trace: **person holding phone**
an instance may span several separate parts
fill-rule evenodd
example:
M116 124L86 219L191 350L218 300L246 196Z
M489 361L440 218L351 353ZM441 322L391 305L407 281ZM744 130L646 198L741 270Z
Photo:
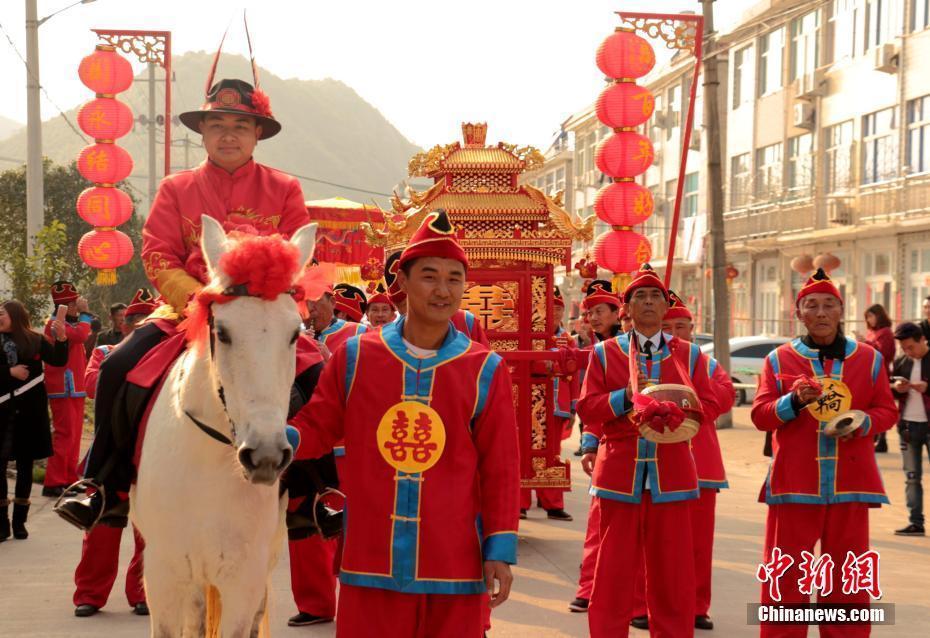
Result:
M46 458L52 454L52 442L48 412L48 400L43 382L43 362L49 365L64 365L68 359L68 343L63 317L52 321L51 330L55 340L48 341L32 328L29 314L24 305L15 299L0 304L0 408L0 504L0 543L12 535L17 539L25 539L28 535L25 525L30 505L33 463L35 459ZM6 466L11 459L16 461L16 479L14 491L12 529L10 523Z
M904 353L895 360L892 373L892 390L899 404L900 418L898 425L906 481L905 494L907 507L909 511L909 525L894 532L897 536L924 536L923 493L921 479L924 447L930 449L930 440L928 436L928 413L930 409L930 397L927 392L930 379L930 347L919 325L912 323L904 323L897 327L894 335Z
M854 331L857 340L868 344L881 353L889 375L895 356L895 338L891 327L892 323L884 307L880 304L874 304L867 308L864 314L864 318L866 325L866 332L864 336L857 331ZM888 448L885 433L881 433L875 437L876 441L875 451L879 453L887 452Z

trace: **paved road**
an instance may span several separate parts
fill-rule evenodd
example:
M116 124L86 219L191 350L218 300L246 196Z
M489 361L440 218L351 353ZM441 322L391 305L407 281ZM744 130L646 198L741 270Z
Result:
M147 620L131 615L122 594L122 580L118 580L108 607L95 617L80 620L72 615L73 570L80 556L80 535L52 514L49 499L35 496L29 540L0 543L0 637L124 638L148 636ZM533 510L520 527L519 564L515 569L515 589L510 601L494 613L491 637L579 637L587 635L586 615L568 613L566 605L574 593L587 510L586 482L575 457L569 454L578 444L575 438L564 446L574 464L574 490L567 496L567 508L576 518L572 524L549 522L541 510ZM755 501L768 463L761 457L762 435L749 425L747 409L736 409L736 428L720 431L731 488L718 497L713 609L716 630L698 635L738 638L758 635L758 629L745 625L746 603L758 600L759 588L752 575L761 556L765 507ZM893 505L874 510L871 517L873 547L881 553L881 582L886 602L896 603L897 625L873 628L873 635L900 638L925 638L930 632L930 538L897 538L891 532L907 523L903 499L903 476L896 434L889 435L892 452L878 457ZM333 625L300 629L286 627L287 617L295 612L290 594L286 551L273 577L275 596L272 617L273 635L315 638L334 636ZM123 546L121 571L128 564L131 541ZM632 630L631 636L647 636L647 632Z

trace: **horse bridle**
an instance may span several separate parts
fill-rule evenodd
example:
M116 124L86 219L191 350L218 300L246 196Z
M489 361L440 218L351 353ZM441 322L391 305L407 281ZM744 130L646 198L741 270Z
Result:
M222 383L218 381L216 390L225 415L230 427L231 438L220 431L203 422L184 408L184 414L203 432L218 442L229 445L235 449L236 425L228 410L224 389ZM243 284L237 284L225 288L221 294L227 297L260 297L249 292L247 285ZM215 365L215 342L214 321L211 305L211 310L208 321L209 335L210 359ZM290 289L284 292L293 296L298 293L297 289ZM177 392L180 393L180 382Z

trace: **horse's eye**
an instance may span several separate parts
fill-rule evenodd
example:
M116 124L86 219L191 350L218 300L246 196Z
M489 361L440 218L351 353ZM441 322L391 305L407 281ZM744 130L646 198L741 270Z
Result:
M299 330L295 330L290 340L290 344L293 345L297 340L299 338L300 332Z
M227 330L223 327L218 327L216 330L216 336L218 341L222 343L227 345L231 343L231 339Z

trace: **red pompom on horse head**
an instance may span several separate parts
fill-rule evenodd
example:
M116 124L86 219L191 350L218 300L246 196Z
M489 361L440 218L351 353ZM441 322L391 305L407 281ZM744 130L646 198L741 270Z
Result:
M223 294L231 287L244 286L249 296L271 301L285 293L293 293L295 281L300 273L299 252L298 248L278 235L260 235L254 228L238 227L226 237L236 242L219 260L218 267L220 283L209 285L194 295L186 307L186 318L178 328L186 331L188 342L198 344L205 342L210 315L210 307L215 303L221 304L230 302L240 295Z

